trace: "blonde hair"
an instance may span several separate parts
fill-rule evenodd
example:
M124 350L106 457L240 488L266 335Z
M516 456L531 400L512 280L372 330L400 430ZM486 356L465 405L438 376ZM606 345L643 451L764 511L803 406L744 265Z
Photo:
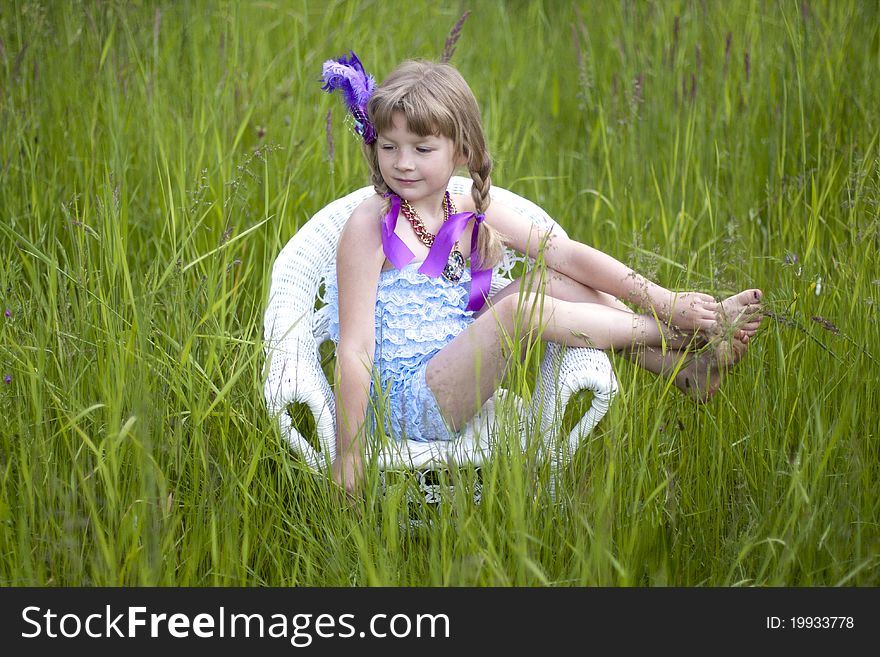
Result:
M491 201L490 196L492 161L487 146L477 102L468 84L455 68L446 64L411 59L397 66L381 84L377 86L367 105L367 116L377 133L392 127L394 113L399 112L405 115L409 131L421 136L440 135L453 141L455 159L464 158L473 183L471 191L477 214L484 213ZM477 245L481 268L496 265L503 252L502 235L484 223L481 227ZM363 146L370 170L371 182L378 194L383 195L390 191L380 172L377 153L378 142Z

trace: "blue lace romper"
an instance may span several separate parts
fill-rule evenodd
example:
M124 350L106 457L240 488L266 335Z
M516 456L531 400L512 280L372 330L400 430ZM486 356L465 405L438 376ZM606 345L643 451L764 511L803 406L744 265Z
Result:
M442 277L433 278L419 272L420 262L413 262L400 269L392 268L381 272L378 285L375 316L376 342L374 358L374 378L370 393L374 409L382 409L384 418L384 432L396 440L405 439L419 441L447 440L457 436L445 425L433 394L426 384L425 375L429 359L473 322L473 312L467 310L470 271L466 268L459 282L453 284ZM339 342L338 293L335 265L326 272L325 298L330 308L330 335L335 344ZM375 417L379 413L369 413L372 429L376 427ZM378 382L382 390L375 390Z

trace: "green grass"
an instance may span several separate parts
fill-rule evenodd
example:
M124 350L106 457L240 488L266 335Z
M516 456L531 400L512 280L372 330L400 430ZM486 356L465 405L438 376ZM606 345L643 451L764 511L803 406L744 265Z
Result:
M555 506L542 491L547 472L518 454L484 468L481 506L456 496L425 529L401 531L397 492L355 511L339 504L330 485L292 456L263 404L262 317L273 259L299 226L330 200L366 183L366 168L336 100L319 90L320 63L353 48L379 80L403 57L438 57L460 11L426 3L337 2L179 3L10 2L0 12L0 313L0 375L12 378L0 387L0 581L5 585L880 585L880 454L878 448L880 329L880 94L875 80L880 53L880 14L875 3L842 2L590 2L578 13L562 2L479 2L466 22L453 59L479 97L497 165L494 181L540 203L571 235L605 250L667 286L725 295L748 286L762 287L774 315L714 400L701 408L623 359L613 358L622 389L611 409L568 468ZM332 160L325 128L332 112ZM527 386L527 370L512 379Z

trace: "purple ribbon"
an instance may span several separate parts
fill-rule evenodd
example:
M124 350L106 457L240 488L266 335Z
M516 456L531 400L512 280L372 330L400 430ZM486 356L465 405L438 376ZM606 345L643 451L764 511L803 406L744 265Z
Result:
M476 312L483 306L491 291L492 268L479 268L480 260L477 247L477 243L479 231L479 227L485 219L485 214L474 214L475 219L471 239L471 281L469 293L469 301L467 309Z
M401 269L411 261L415 256L402 240L395 232L395 229L401 206L401 200L397 195L389 194L391 201L391 206L389 211L382 222L382 240L383 250L386 257L396 269Z
M466 310L475 312L483 306L491 290L492 268L480 269L477 245L480 224L485 220L485 215L466 212L450 215L437 234L427 257L418 270L421 273L434 278L441 276L453 247L460 237L470 219L474 219L471 240L471 281L469 293L469 300ZM397 195L391 194L391 207L382 224L382 242L385 255L395 268L401 269L413 259L414 255L394 232L400 211L401 201Z

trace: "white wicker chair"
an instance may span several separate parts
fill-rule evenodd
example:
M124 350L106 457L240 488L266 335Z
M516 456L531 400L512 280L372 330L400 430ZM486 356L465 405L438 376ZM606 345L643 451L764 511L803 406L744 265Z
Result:
M331 388L320 364L319 344L329 339L329 315L327 306L316 308L325 273L334 264L337 245L342 228L356 206L374 191L367 186L327 205L302 226L283 248L274 263L268 304L264 318L265 344L268 363L265 397L269 412L280 423L281 434L314 471L327 471L335 455L335 404ZM546 450L556 464L567 458L604 415L617 391L617 381L605 352L587 348L567 348L548 343L539 371L539 377L528 412L518 416L540 422L541 435L549 442L560 424L566 404L574 393L584 389L594 392L591 406L563 441ZM372 450L381 470L425 470L446 468L451 464L481 464L492 455L495 400L490 400L456 440L429 443L387 440ZM507 205L541 227L562 231L537 205L503 188L491 187L491 198ZM286 407L293 402L305 403L314 415L320 451L295 428ZM493 274L493 294L510 281L506 276L522 257L508 252ZM451 193L470 193L471 179L455 176L450 183Z

